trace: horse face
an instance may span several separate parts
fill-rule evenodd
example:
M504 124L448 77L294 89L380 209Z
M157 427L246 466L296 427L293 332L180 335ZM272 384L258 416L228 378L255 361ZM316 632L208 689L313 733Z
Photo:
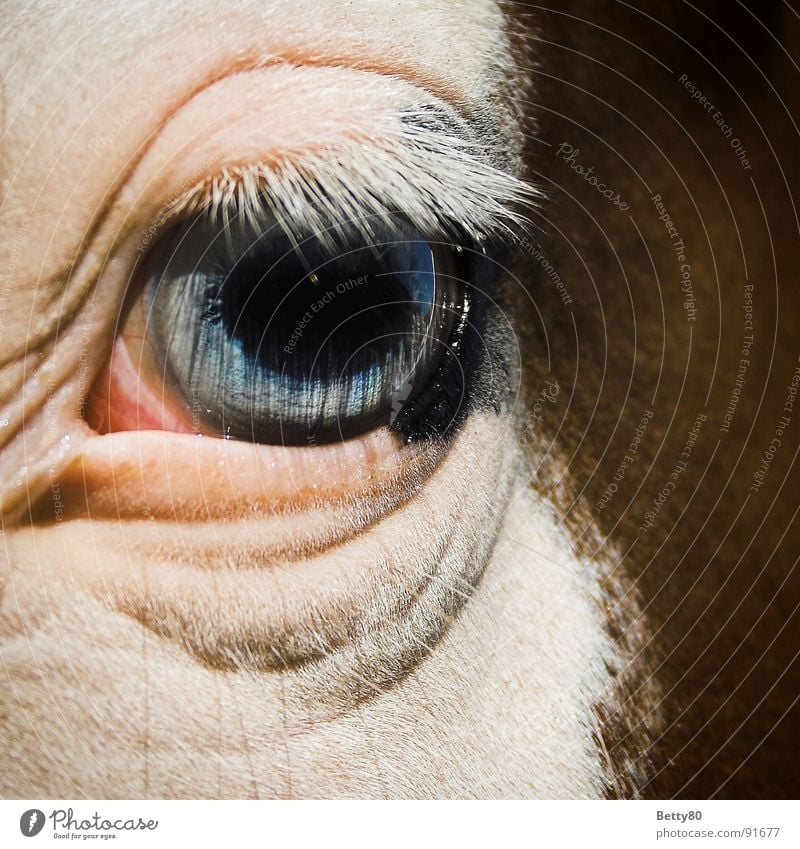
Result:
M730 732L743 717L752 735L783 705L779 694L759 708L784 656L764 657L785 626L788 586L768 605L770 550L751 551L754 535L783 540L794 507L774 504L793 461L787 405L797 364L780 338L792 331L773 284L790 260L784 159L763 157L760 120L710 76L690 48L662 31L690 32L702 56L707 31L676 14L660 24L595 5L578 20L556 11L534 15L490 1L315 4L306 11L277 0L221 12L197 3L115 17L91 2L74 21L32 12L15 31L5 92L3 247L2 509L4 518L2 648L6 678L4 794L32 796L593 796L722 791L708 752L733 765L773 758ZM752 392L763 386L758 415L744 414L742 363ZM769 115L769 139L786 139L789 117ZM743 688L736 657L752 663L752 687ZM768 473L752 468L762 446L769 454ZM593 24L614 20L614 39Z

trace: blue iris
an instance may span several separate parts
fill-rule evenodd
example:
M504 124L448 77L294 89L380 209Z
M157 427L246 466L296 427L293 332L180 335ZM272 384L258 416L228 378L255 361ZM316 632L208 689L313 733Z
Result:
M165 376L190 409L197 428L257 442L293 445L322 443L351 437L392 421L400 406L412 400L429 381L446 349L461 303L461 285L448 270L448 250L429 243L406 221L337 239L337 249L314 235L297 244L279 225L257 227L240 221L224 224L208 215L177 225L158 250L149 281L149 336L163 363Z

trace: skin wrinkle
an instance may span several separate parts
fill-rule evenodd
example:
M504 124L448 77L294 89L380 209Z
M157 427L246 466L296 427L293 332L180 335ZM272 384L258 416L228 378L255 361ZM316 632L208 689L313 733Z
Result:
M130 562L150 544L143 538L116 551L103 536L111 524L70 540L66 522L21 529L6 537L6 555L14 562L1 564L14 591L4 594L0 625L12 631L13 602L24 612L28 639L11 637L0 646L9 673L22 682L31 663L55 683L52 690L30 681L23 712L15 701L11 725L0 729L4 742L20 734L0 789L87 795L205 795L203 775L218 775L220 797L254 793L273 796L420 795L599 795L609 782L594 750L592 705L607 698L612 649L596 605L593 571L575 557L558 525L519 486L521 457L502 449L516 441L512 417L478 412L469 417L449 453L408 499L360 534L306 562L266 571L184 570L185 587L165 562ZM18 714L42 718L55 697L64 705L58 726L43 724L41 746L28 760ZM81 727L84 741L102 740L79 773L69 767L81 704L97 708ZM510 67L503 40L487 28L495 69ZM59 550L59 562L42 587L39 551ZM240 723L224 722L222 689L239 709ZM429 767L430 762L449 763L448 750L464 757L447 775ZM329 652L315 663L290 662L319 651L320 640ZM513 544L518 530L525 529L528 551ZM145 628L118 611L134 611L148 622ZM453 77L481 89L464 68ZM189 661L187 650L213 664ZM50 593L63 594L55 608ZM233 559L251 555L234 549ZM265 675L262 669L288 667Z

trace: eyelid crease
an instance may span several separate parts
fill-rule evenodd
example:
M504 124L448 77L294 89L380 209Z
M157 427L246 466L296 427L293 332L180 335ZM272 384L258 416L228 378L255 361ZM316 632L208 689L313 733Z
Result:
M427 237L466 238L478 244L486 238L509 241L532 226L526 211L536 207L544 194L512 173L514 166L500 144L484 143L470 125L470 120L448 114L441 109L424 107L385 116L368 132L356 132L286 150L253 164L225 168L170 201L158 218L164 222L190 214L207 213L227 221L241 215L255 225L269 218L278 221L290 237L298 242L312 233L335 248L337 237L355 231L368 239L372 234L372 222L390 224L393 215L400 213Z

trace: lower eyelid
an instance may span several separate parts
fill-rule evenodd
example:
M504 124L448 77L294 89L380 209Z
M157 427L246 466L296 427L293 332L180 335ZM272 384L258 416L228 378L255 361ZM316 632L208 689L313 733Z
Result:
M338 502L360 496L382 500L405 489L443 455L444 445L400 447L397 438L385 428L360 438L329 446L323 451L316 447L289 449L166 431L122 431L99 436L87 429L78 447L78 458L59 479L64 519L87 514L95 518L138 519L146 517L200 521L300 509L313 504Z

